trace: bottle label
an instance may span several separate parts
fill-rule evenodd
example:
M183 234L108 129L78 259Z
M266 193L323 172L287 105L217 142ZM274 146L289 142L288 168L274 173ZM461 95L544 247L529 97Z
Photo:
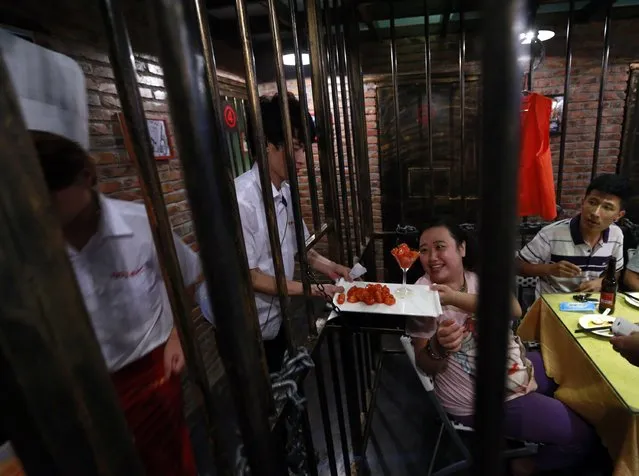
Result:
M604 293L602 292L600 296L600 305L602 306L609 307L613 307L615 303L615 293L609 292Z

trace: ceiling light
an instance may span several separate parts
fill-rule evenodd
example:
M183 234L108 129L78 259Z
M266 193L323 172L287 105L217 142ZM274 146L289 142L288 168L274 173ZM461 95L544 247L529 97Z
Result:
M555 36L555 32L550 30L539 30L537 33L537 38L541 41L547 41ZM530 44L532 40L535 36L535 32L532 30L528 31L528 32L520 34L521 44Z
M283 59L284 65L289 66L293 66L297 63L296 62L295 54L292 53L283 55ZM310 63L310 58L308 53L303 53L302 56L302 64L305 65L309 65Z

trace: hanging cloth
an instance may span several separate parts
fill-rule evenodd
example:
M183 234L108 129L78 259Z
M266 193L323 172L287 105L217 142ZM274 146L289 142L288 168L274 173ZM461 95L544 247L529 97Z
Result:
M550 148L550 119L552 107L552 100L536 93L530 93L522 98L521 117L521 139L519 177L519 191L518 210L519 216L540 216L546 220L553 220L557 215L554 179Z

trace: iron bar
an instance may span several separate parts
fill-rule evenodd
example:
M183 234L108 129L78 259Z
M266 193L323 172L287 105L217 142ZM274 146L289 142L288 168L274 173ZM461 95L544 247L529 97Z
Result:
M329 236L329 255L331 259L343 261L344 256L342 243L341 226L341 218L338 206L338 201L334 184L334 175L335 163L332 142L332 131L330 117L330 109L326 82L325 53L320 22L318 0L307 0L306 6L309 41L311 52L310 56L312 79L313 100L318 138L318 153L319 157L323 199L325 210L325 218L329 225L333 227L333 232Z
M350 54L347 63L349 67L349 88L351 104L351 113L353 118L354 140L356 147L356 168L358 172L358 194L360 198L360 211L363 231L362 236L370 236L373 231L372 199L369 168L365 99L364 95L363 74L360 61L359 32L357 13L354 1L345 0L345 17L349 20L345 23L346 51Z
M431 51L430 30L429 17L428 0L424 0L423 4L425 19L424 23L425 45L425 63L426 77L427 99L428 135L428 155L429 177L430 206L431 214L434 214L435 209L434 170L433 147L432 107L432 84L431 61Z
M344 134L346 138L346 147L352 214L355 244L355 256L359 256L361 252L361 232L359 220L359 205L356 181L357 176L353 158L353 148L351 132L351 125L349 113L348 98L350 95L350 83L346 86L346 77L347 61L345 49L345 42L342 23L338 20L335 24L335 54L337 58L337 68L340 78L340 87L343 119L344 123ZM333 0L333 6L335 13L334 18L339 19L340 8L339 4L339 0Z
M0 362L1 369L0 421L27 473L35 475L56 474L92 474L104 476L140 475L144 472L102 355L66 252L58 218L54 215L37 155L26 129L12 83L2 55L0 55L0 115L2 119L0 130L0 163L3 171L0 175L0 215L4 224L0 232Z
M138 83L135 62L126 23L119 4L111 0L101 0L100 6L109 48L109 57L113 68L118 95L120 99L127 129L134 152L131 157L139 173L141 189L158 258L173 315L174 325L178 331L181 344L184 350L190 375L203 398L204 404L204 415L209 433L209 442L219 441L220 435L214 435L215 429L219 426L213 424L216 405L212 394L201 350L198 346L194 323L191 317L192 304L187 297L180 267L175 249L174 236L164 200L149 133ZM228 461L225 466L230 467Z
M347 476L351 475L350 453L346 428L345 418L340 380L340 374L335 353L334 338L334 332L330 332L327 328L328 333L326 337L329 359L329 363L331 371L334 394L335 404L338 420L338 425L344 466Z
M460 99L460 161L460 175L461 181L460 194L462 207L464 211L464 218L466 215L465 178L465 162L466 158L465 143L465 72L466 50L466 37L464 11L464 0L460 0L460 7L459 17L460 25L459 52L459 77Z
M360 332L353 335L355 349L355 353L357 361L357 367L359 370L357 373L358 379L357 383L359 388L360 402L362 410L365 414L367 411L367 389L366 384L364 364L363 357L363 351Z
M280 238L272 190L273 185L270 178L268 158L266 152L267 145L261 115L260 102L248 16L245 0L236 0L235 4L238 20L245 70L250 119L252 129L255 159L258 165L261 189L266 217L271 252L273 259L277 289L281 309L282 325L284 325L289 353L293 355L294 349L288 305L288 292L280 242ZM290 132L290 122L285 123L285 134ZM290 155L291 151L287 144L286 153ZM291 161L287 159L287 167ZM286 96L282 99L288 100ZM284 114L282 108L280 113Z
M349 211L347 182L345 168L344 150L339 103L339 93L337 85L337 48L334 41L332 15L332 7L331 0L325 0L324 10L326 26L326 37L328 69L329 74L332 99L332 105L339 172L342 207L342 211L344 220L344 230L339 230L340 235L343 232L345 236L346 248L346 255L349 266L353 266L353 252L351 236L351 216ZM344 84L340 85L343 91Z
M395 154L395 158L397 165L397 182L399 186L399 199L400 219L403 225L405 222L405 213L403 200L404 194L404 179L402 163L400 155L399 134L399 117L400 117L398 84L397 73L397 48L396 39L395 16L394 2L392 0L389 2L390 10L390 21L391 43L390 51L391 61L391 71L394 109L394 126L395 138L394 142Z
M311 285L309 275L309 265L306 250L303 223L303 216L301 207L295 159L295 154L292 129L283 59L283 53L278 21L278 12L274 0L268 0L269 18L275 56L277 85L284 128L285 150L288 174L288 179L291 190L298 259L300 266L302 283L306 306L306 313L308 329L311 336L317 336L317 329L314 317L314 310L311 298ZM307 116L303 115L302 122L307 124ZM290 342L294 337L289 334ZM257 84L255 84L255 91L257 94ZM270 188L267 193L272 196ZM314 451L311 447L307 452Z
M321 224L318 195L312 144L314 138L311 139L308 120L306 120L309 115L305 80L303 72L303 62L301 50L300 51L297 23L297 17L298 9L296 0L289 0L289 8L291 19L294 52L295 56L296 77L298 86L298 94L301 105L303 117L302 130L304 141L308 180L314 229L315 232L320 228Z
M367 364L368 360L366 342L367 333L359 333L357 336L362 354L360 362L359 360L360 371L363 375L363 386L365 393L369 386L369 380L370 376L368 370Z
M318 397L320 405L320 411L322 422L330 471L331 476L338 476L335 452L330 414L323 369L321 350L315 354L313 359L315 366L314 370L316 378L318 393ZM331 339L330 335L326 338Z
M572 41L573 27L575 8L575 0L569 0L569 11L566 30L566 44L565 63L564 86L564 95L562 112L560 150L559 154L556 197L556 201L560 206L563 187L563 182L566 142L568 122L568 112L570 93L570 88L572 61Z
M538 34L536 28L534 35L531 39L529 51L530 58L529 62L528 81L528 85L527 90L531 92L533 91L533 80L534 58L534 43L537 38Z
M610 49L610 32L612 13L613 1L609 0L606 10L606 14L604 26L604 43L601 62L600 85L599 91L597 113L594 148L591 173L591 180L595 178L598 164L601 131L603 120L603 106L605 89L607 82L607 74Z
M521 49L519 37L524 28L522 0L485 0L484 5L481 43L492 47L482 52L483 90L483 105L500 104L499 108L488 107L484 110L483 133L483 159L481 165L480 252L482 263L479 272L481 287L478 305L479 334L475 408L477 440L474 447L473 462L474 474L501 476L503 467L500 453L503 447L503 412L507 338L512 304L512 285L515 274L513 256L516 237L516 192L518 168L521 73L517 60ZM496 236L494 230L502 230Z
M325 236L332 231L333 227L329 224L325 223L321 225L319 230L309 236L310 237L306 240L305 247L307 251L311 249Z
M377 397L381 380L382 369L385 352L382 352L377 363L375 370L375 376L371 392L370 411L366 413L366 418L363 433L363 445L365 450L371 433L374 413L374 410L376 406Z
M359 475L359 470L364 462L365 458L362 434L361 410L358 399L357 388L357 374L353 342L353 333L355 329L343 325L338 332L342 370L344 379L346 402L353 455L356 471Z
M309 476L318 476L318 466L317 457L312 437L312 430L309 418L309 414L307 410L307 406L306 405L301 415L301 420L302 434L306 451L306 463ZM299 388L299 393L302 398L306 398L305 392L303 388L303 380L301 380Z
M249 274L239 213L230 168L230 154L225 141L218 83L215 74L208 75L195 24L196 13L190 8L192 1L148 0L147 4L158 41L161 62L165 73L170 108L174 115L175 136L183 166L188 194L200 248L200 255L216 322L216 340L230 385L243 439L245 453L253 474L266 475L278 474L284 467L284 453L275 446L270 436L269 415L273 408L271 391L267 376L253 291Z

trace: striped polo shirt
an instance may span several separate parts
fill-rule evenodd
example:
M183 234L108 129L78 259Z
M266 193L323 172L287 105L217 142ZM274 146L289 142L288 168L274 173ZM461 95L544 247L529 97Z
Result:
M580 228L580 214L570 219L566 219L551 224L545 227L525 246L518 253L519 259L532 264L547 264L566 261L581 267L582 275L572 278L561 278L553 276L540 277L536 289L536 297L548 293L568 293L577 291L581 283L590 280L599 278L606 269L610 257L616 258L616 265L617 271L621 271L624 265L623 256L623 234L620 228L614 224L603 232L599 241L593 248L584 241Z

